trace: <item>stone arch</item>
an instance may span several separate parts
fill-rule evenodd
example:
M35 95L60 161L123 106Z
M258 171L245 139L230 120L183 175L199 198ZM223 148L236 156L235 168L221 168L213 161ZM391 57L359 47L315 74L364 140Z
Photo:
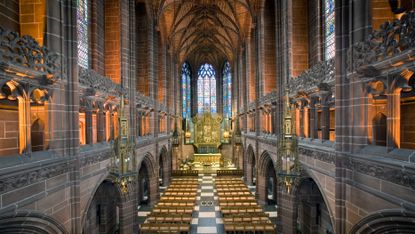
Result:
M30 143L32 152L36 151L40 151L44 150L48 148L48 133L49 129L48 124L48 110L49 106L48 103L50 100L50 95L48 94L48 90L44 89L36 88L31 88L28 92L30 107L30 114L29 118L30 128Z
M394 209L389 210L381 210L367 216L354 225L350 232L351 234L370 233L375 233L379 234L388 233L412 233L415 229L415 213L404 210Z
M251 146L253 145L248 145L245 155L244 165L246 181L249 185L252 185L256 183L256 158L254 148Z
M158 159L158 163L159 167L158 172L159 172L158 176L159 176L160 185L165 186L167 186L169 181L171 170L171 165L169 155L166 146L163 146L160 151Z
M84 214L82 218L82 223L83 233L95 233L102 230L107 233L114 233L117 229L119 227L121 203L122 203L123 197L119 188L114 182L111 178L105 177L105 179L103 180L94 188L93 195L85 207Z
M321 185L316 177L310 171L306 169L306 175L302 177L298 185L293 188L293 194L295 195L294 210L293 210L301 232L326 233L334 233L334 216L333 212L330 207L326 195L322 189ZM303 218L305 217L307 211L308 220ZM307 227L310 230L303 230ZM310 223L305 223L307 221Z
M68 233L64 226L57 221L53 218L45 214L34 211L18 211L18 212L1 216L0 217L0 233L24 233L43 234L54 233L59 234L63 234Z
M379 112L373 117L372 121L373 135L373 142L375 145L386 146L387 132L387 119L386 115L381 112Z
M9 140L3 143L1 139L0 142L4 147L0 150L0 155L6 155L21 154L28 151L30 148L30 120L27 118L30 113L30 103L26 90L17 82L12 80L0 81L0 117L0 124L8 126L10 132L14 132L16 139L12 144Z
M276 185L277 179L274 163L270 154L266 150L261 155L258 160L258 165L257 169L258 171L257 176L258 174L257 183L257 191L259 202L263 204L269 204L273 205L276 203L277 187Z
M138 175L138 183L137 198L138 204L153 204L157 201L159 186L149 186L158 184L158 170L157 163L154 157L150 153L146 153L143 159L139 168Z

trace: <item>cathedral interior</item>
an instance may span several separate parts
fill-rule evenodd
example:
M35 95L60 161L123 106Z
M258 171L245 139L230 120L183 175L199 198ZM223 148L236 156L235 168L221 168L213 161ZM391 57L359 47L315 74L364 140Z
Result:
M326 234L365 233L415 233L415 0L47 0L1 0L0 5L0 233L80 233L321 233Z

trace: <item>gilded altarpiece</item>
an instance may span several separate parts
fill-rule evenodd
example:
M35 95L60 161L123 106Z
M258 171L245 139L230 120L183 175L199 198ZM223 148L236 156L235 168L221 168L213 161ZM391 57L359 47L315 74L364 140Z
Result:
M198 149L198 153L216 153L214 152L200 152L200 150L205 149L210 149L214 148L217 150L221 143L221 125L222 117L217 114L213 114L209 112L205 112L198 115L193 118L195 136L194 143L195 147Z

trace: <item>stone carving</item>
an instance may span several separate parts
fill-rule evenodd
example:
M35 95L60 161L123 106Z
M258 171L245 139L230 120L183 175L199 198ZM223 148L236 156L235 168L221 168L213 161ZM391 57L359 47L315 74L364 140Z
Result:
M57 176L64 173L68 172L72 164L68 162L63 162L59 164L47 165L43 165L33 170L18 171L18 173L13 174L5 174L0 177L0 193L4 193L12 190L32 184L43 180Z
M108 149L104 151L91 153L92 152L86 152L91 155L82 156L81 159L81 167L84 167L88 165L95 164L110 158L112 154L112 149L108 148L110 149Z
M109 78L101 75L92 70L79 67L79 81L80 85L85 87L89 89L98 90L111 95L115 96L119 96L124 93L126 93L126 92L121 86L121 85L113 83Z
M415 12L411 11L403 15L400 20L397 19L391 22L388 21L382 24L379 30L374 31L369 35L365 41L357 43L349 49L348 54L349 58L348 71L352 71L356 70L362 66L371 64L393 56L411 48L415 48Z
M259 98L259 105L270 104L277 101L277 90L272 90L271 92L264 96Z
M145 107L154 108L155 104L154 99L153 101L150 97L146 96L139 92L137 92L136 95L136 104L138 104L142 106L140 107Z
M35 39L28 35L21 36L16 32L9 31L0 27L0 65L9 67L12 66L14 70L27 73L27 69L35 71L43 78L44 76L50 82L54 82L61 78L60 65L60 56L56 53L50 52L49 49L44 46L40 46L38 42Z
M319 87L323 84L327 84L334 85L334 58L326 61L322 61L317 64L309 69L305 71L296 78L291 78L289 82L290 93L294 95L300 92L305 92L310 91Z
M345 164L346 168L364 174L371 176L397 184L414 189L415 189L415 174L407 169L398 167L386 166L367 161L368 162L358 160L351 158L347 158Z
M298 149L299 154L302 155L309 157L311 157L317 160L323 161L331 164L335 164L335 156L334 152L317 151L316 149L310 149L303 147L299 146Z

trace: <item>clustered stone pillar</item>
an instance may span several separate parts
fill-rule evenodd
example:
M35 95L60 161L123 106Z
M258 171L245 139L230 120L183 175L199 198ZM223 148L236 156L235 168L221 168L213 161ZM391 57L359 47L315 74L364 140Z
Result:
M101 107L97 112L96 114L97 122L97 135L98 133L97 140L98 142L102 142L105 141L105 113Z
M328 102L330 94L323 92L325 93L321 93L320 97L321 103L321 122L322 140L327 140L329 139L330 127L330 115L329 106Z
M86 144L93 144L93 131L92 114L93 110L89 107L88 106L85 112L85 116L86 134Z
M318 138L317 130L318 126L318 123L316 103L317 98L316 97L312 97L309 104L310 105L309 112L309 126L310 138L314 138L314 139Z
M387 96L387 110L389 114L387 118L387 146L388 150L391 150L395 148L399 148L400 146L400 120L401 104L400 102L401 88L396 88L390 92Z

